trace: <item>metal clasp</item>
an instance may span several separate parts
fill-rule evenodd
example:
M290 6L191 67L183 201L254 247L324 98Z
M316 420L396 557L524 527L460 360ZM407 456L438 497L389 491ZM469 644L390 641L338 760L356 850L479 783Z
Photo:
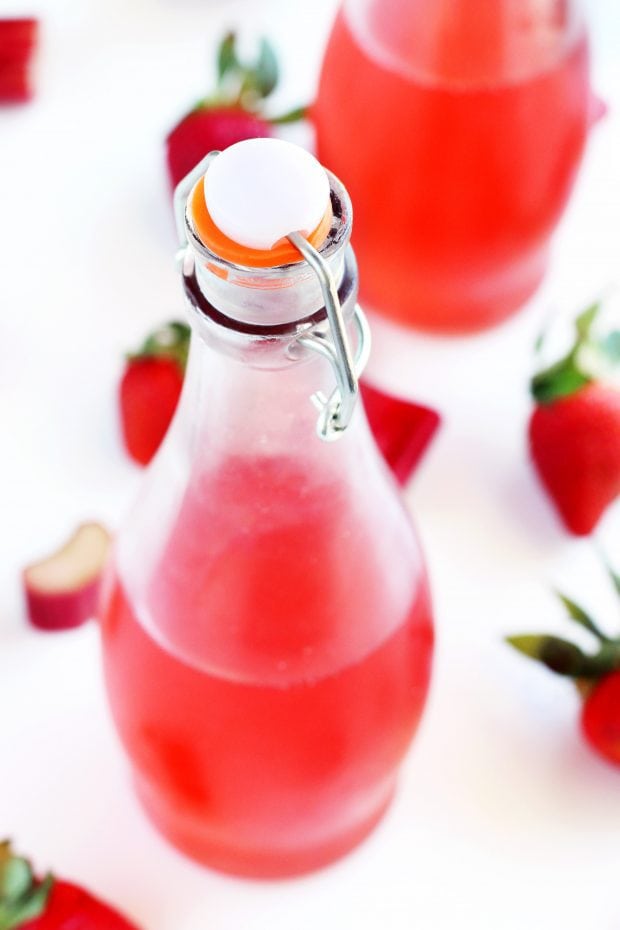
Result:
M354 310L354 320L357 332L357 347L354 359L350 348L336 284L328 262L308 241L301 233L296 231L289 234L287 238L309 264L317 276L323 296L330 330L330 335L319 329L307 330L297 339L297 343L305 348L319 353L331 363L336 381L336 387L328 398L321 392L316 392L311 399L320 412L317 427L318 436L325 441L334 441L342 435L351 421L359 392L358 380L367 362L370 351L370 332L365 316L357 304ZM212 150L177 185L174 192L174 212L179 241L178 264L182 266L191 249L187 233L186 208L188 198L195 185L207 171L210 165L221 152Z
M370 351L370 331L365 317L357 304L353 314L358 336L356 356L353 360L335 281L328 263L300 232L292 232L287 238L295 246L317 275L323 296L331 333L331 338L324 332L315 330L300 336L297 341L301 345L324 356L331 363L336 379L336 388L328 398L320 391L311 396L320 413L317 428L318 436L325 441L334 441L342 435L351 421L359 393L358 380L367 362Z

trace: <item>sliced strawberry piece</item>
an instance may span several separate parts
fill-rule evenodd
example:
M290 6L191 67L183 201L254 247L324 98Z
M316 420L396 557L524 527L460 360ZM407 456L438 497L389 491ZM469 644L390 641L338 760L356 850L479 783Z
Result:
M405 485L419 463L441 422L440 414L430 408L415 404L384 393L362 381L360 388L370 427L381 452L400 484Z
M67 629L79 626L96 614L102 572L107 558L110 542L110 536L103 526L96 523L88 523L80 526L64 546L47 558L29 566L23 571L23 581L29 619L34 626L47 631Z

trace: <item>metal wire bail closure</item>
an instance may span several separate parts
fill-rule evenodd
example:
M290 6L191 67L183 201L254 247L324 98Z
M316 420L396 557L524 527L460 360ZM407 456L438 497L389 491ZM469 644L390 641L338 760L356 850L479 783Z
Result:
M328 398L321 392L316 392L311 399L320 412L316 432L323 441L333 441L341 437L351 421L359 393L358 380L367 362L370 351L370 331L365 317L358 304L354 310L354 321L357 332L357 348L354 360L350 348L336 284L328 263L320 253L299 231L288 234L287 238L309 264L317 276L323 295L331 336L322 330L314 329L305 332L297 339L297 343L305 348L319 353L330 362L336 378L336 388ZM186 226L186 206L188 198L195 185L206 172L214 159L219 155L219 151L211 151L177 185L174 192L174 210L180 248L176 258L181 269L191 249Z
M331 333L331 339L322 331L312 331L299 337L299 344L326 357L331 363L336 379L336 388L328 399L319 391L311 397L320 412L317 428L318 436L325 441L333 441L339 438L347 428L353 415L359 392L358 379L367 361L370 349L370 334L367 322L359 306L355 307L354 318L358 334L358 347L354 362L347 336L346 329L335 281L328 263L300 232L292 232L287 238L299 251L317 275L323 296Z

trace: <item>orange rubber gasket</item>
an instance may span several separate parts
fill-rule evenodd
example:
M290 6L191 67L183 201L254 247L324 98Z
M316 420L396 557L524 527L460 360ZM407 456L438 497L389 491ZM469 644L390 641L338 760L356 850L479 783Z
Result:
M196 233L203 244L213 253L224 260L241 266L262 268L278 266L297 262L302 260L300 253L288 240L283 239L268 251L249 248L238 243L226 236L215 224L207 208L204 190L204 177L195 186L191 199L191 214ZM308 236L308 240L314 248L319 249L329 234L333 217L330 203L322 219L314 231Z

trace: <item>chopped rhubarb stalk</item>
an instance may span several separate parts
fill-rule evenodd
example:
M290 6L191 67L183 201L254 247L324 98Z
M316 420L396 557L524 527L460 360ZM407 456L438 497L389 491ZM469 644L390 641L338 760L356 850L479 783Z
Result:
M15 102L24 102L28 100L32 97L33 93L29 70L20 63L14 64L10 62L6 62L0 59L0 101L8 103Z
M384 393L362 381L360 387L368 420L378 446L388 464L401 486L406 484L423 456L441 421L440 415L432 409Z
M34 18L0 18L0 57L4 58L15 54L20 55L31 50L36 45L38 34L38 21Z
M0 102L10 103L27 101L32 97L33 91L30 73L30 65L32 56L37 44L38 32L38 21L29 17L28 19L0 19Z
M27 567L22 574L29 618L34 626L47 630L58 630L76 627L93 617L97 609L101 577L109 549L110 537L106 529L96 523L88 523L80 526L66 544L51 556Z

